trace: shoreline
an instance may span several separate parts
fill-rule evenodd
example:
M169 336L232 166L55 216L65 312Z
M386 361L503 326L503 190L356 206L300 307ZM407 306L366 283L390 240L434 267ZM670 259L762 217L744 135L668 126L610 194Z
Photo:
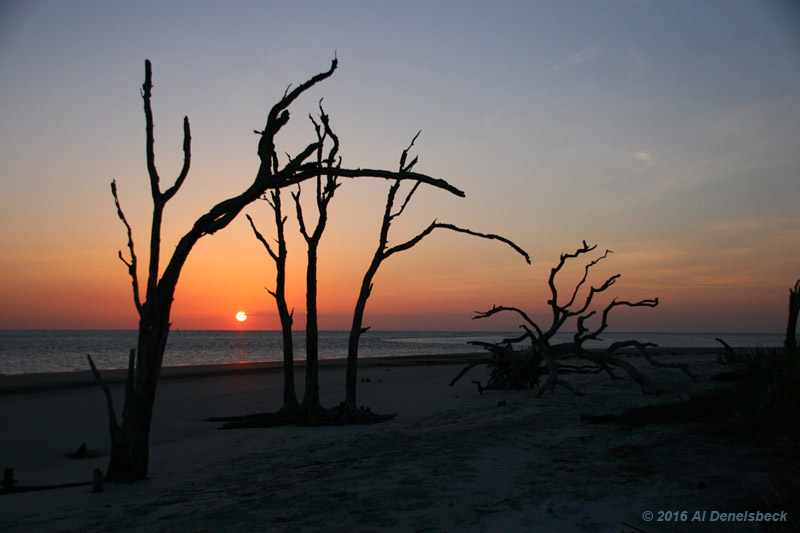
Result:
M0 374L0 395L33 392L56 389L64 389L97 386L97 382L89 369L84 370L14 374ZM276 373L283 370L283 361L253 361L251 362L199 364L197 365L166 365L162 367L160 380L167 380L200 377L212 377L236 374L253 374ZM465 352L445 354L378 356L359 357L359 368L365 368L385 366L433 365L465 365L475 360L487 357L489 352ZM721 349L697 347L657 347L648 349L653 356L683 356L721 353ZM125 383L127 369L120 368L109 369L100 369L100 374L107 385ZM346 358L326 358L318 360L320 367L335 368L346 366ZM296 369L305 369L305 359L296 359L294 363ZM633 354L635 350L620 350L620 354ZM734 348L738 352L749 348Z

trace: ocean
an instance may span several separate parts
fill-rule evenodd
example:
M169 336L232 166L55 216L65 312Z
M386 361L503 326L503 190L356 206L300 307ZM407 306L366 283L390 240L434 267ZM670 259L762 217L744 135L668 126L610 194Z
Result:
M126 368L129 351L136 346L136 330L0 330L0 374L16 374L50 372L65 372L89 369L86 355L90 354L100 369ZM165 366L282 360L281 332L277 331L193 331L177 330L170 333L164 361ZM493 342L519 334L515 332L450 332L368 331L362 337L359 355L367 357L480 352L482 348L470 345L469 341ZM719 336L734 347L761 347L782 345L783 336L779 334L683 333L605 333L604 341L590 346L600 347L619 340L630 339L651 342L663 347L721 347L714 339ZM325 359L346 357L348 331L322 331L320 335L319 357ZM303 360L305 351L304 332L295 332L295 358ZM565 334L555 341L568 341L572 335Z

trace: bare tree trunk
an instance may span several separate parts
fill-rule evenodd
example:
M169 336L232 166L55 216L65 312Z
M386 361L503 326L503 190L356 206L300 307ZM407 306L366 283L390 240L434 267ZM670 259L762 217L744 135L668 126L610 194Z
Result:
M798 343L796 336L796 331L798 319L800 312L800 280L798 280L793 289L790 289L789 306L788 319L786 335L784 342L785 349L788 354L797 355Z
M369 329L363 327L363 321L366 304L372 289L372 281L380 265L381 260L375 260L380 256L376 254L362 281L359 296L356 303L351 328L348 339L348 352L346 366L346 378L344 412L356 410L356 396L358 361L358 353L361 335Z
M277 272L275 297L281 324L283 349L284 384L283 409L287 411L296 411L299 407L296 390L294 374L294 354L292 328L294 318L288 308L285 294L286 262L286 245L281 224L279 240L279 246L282 250L281 254L282 260ZM275 215L280 216L279 209Z
M318 325L317 302L317 279L318 241L308 243L308 260L306 276L307 289L306 296L307 315L306 326L306 359L305 390L302 404L304 409L308 412L310 417L320 409L320 399L318 373Z
M145 308L140 324L137 354L137 363L133 385L126 396L125 404L116 438L112 437L112 448L108 467L105 476L106 480L125 483L147 478L149 461L149 438L157 386L170 324L162 318L168 315L168 310L163 309L152 311ZM167 307L171 307L171 297L166 302Z
M307 243L306 298L307 317L306 322L306 369L304 398L301 406L307 415L309 423L316 423L322 412L320 401L318 369L318 342L317 273L319 244L327 224L328 214L328 206L338 186L336 171L340 166L340 162L336 158L339 147L339 140L330 127L328 115L324 111L320 102L320 125L312 119L318 139L317 168L330 170L323 183L321 172L316 179L316 191L315 200L318 218L314 230L309 233L306 227L300 200L300 190L293 194L300 231ZM323 148L325 141L330 138L334 142L327 155L323 156Z

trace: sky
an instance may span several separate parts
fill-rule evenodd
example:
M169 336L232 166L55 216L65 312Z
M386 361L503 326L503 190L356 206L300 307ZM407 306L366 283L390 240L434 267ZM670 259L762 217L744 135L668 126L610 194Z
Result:
M390 243L404 242L435 219L509 238L532 254L532 266L502 244L442 231L386 261L377 275L364 324L383 330L499 330L517 327L516 316L472 321L475 312L497 305L517 306L547 324L548 275L562 253L575 251L583 241L614 252L591 271L596 286L615 273L623 275L596 304L603 306L614 297L631 300L659 297L659 307L614 310L611 331L780 332L785 328L788 290L800 276L800 11L795 2L622 0L616 1L245 2L5 1L0 7L0 329L135 329L138 323L128 275L116 252L126 249L125 227L117 219L109 184L116 179L122 205L132 225L140 263L146 264L151 203L145 160L141 90L145 58L153 63L156 163L166 188L181 170L182 117L188 116L192 127L192 167L184 186L166 208L162 247L166 255L197 218L218 202L246 189L258 168L256 131L289 85L301 83L339 59L338 70L292 105L292 120L279 136L278 153L293 153L315 139L309 119L321 100L341 141L343 166L396 169L401 152L416 133L417 171L445 180L467 193L464 199L430 187L421 188L392 229ZM179 329L279 329L274 303L265 288L274 289L274 266L242 215L226 229L199 242L184 266L170 322ZM388 181L346 180L334 197L319 256L320 328L348 330L360 281L375 249ZM290 215L288 299L298 328L304 326L305 246ZM264 235L275 236L270 207L260 200L246 209ZM569 295L586 262L572 261L559 276L560 295ZM249 320L236 322L237 311L246 311Z

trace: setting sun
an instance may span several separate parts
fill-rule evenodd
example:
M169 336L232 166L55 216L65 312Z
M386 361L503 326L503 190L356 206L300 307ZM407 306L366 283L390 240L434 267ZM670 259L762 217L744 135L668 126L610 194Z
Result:
M248 318L247 314L243 311L240 311L236 313L235 317L237 321L244 322Z

